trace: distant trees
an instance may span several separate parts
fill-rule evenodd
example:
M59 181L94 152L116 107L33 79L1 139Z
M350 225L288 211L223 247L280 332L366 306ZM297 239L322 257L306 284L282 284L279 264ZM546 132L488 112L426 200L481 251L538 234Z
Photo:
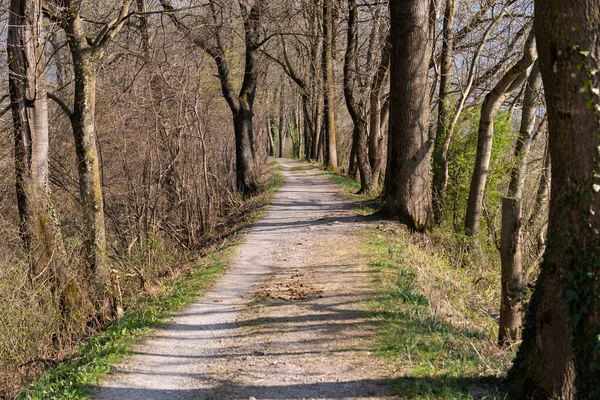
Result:
M429 132L429 102L428 61L431 54L429 35L430 2L426 0L411 0L390 3L391 22L391 65L390 114L387 169L382 198L382 211L386 214L395 217L415 230L424 231L428 226L431 216L431 193L430 162L432 143Z
M600 26L600 2L580 0L567 3L551 0L536 0L535 20L537 41L548 112L548 123L552 169L552 182L547 250L540 268L540 275L529 307L522 345L510 374L514 396L518 398L596 399L600 397L600 354L598 340L600 336L600 215L597 211L600 206L599 156L600 142L599 95L600 79L597 73L600 57L600 47L596 39Z

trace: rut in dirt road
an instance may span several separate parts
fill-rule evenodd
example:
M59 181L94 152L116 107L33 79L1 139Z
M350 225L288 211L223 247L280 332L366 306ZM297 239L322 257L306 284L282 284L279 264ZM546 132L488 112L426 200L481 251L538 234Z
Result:
M365 255L361 253L361 232L365 229L351 205L341 198L336 187L318 172L298 161L281 160L285 181L264 218L247 230L229 269L208 294L175 316L167 326L157 331L144 343L136 347L131 357L93 391L95 399L372 399L391 398L388 382L391 376L384 362L371 354L375 332L373 319L361 303L369 291L370 279Z

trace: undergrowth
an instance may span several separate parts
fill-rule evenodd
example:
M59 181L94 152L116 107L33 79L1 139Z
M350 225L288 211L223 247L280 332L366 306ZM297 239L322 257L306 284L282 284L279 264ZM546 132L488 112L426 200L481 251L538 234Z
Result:
M49 371L33 385L19 393L18 399L86 399L91 385L96 384L103 375L111 371L113 366L129 353L132 344L146 336L163 320L193 301L215 282L227 265L233 246L210 255L204 266L196 266L191 273L182 275L164 285L160 295L143 298L130 308L125 317L109 326L100 334L96 336L80 347L77 353Z
M212 238L208 238L203 247L192 251L173 248L158 237L148 238L143 248L135 249L115 260L121 281L121 286L126 313L123 318L107 326L100 332L92 336L59 362L51 359L49 365L56 365L47 370L40 378L18 393L17 399L82 399L87 398L89 388L96 383L130 352L132 345L145 337L164 320L196 299L209 288L226 268L237 240L237 232L262 216L276 191L284 183L279 167L271 166L269 177L263 185L259 194L242 202L232 211Z
M500 379L505 373L514 355L512 350L503 350L496 347L497 324L494 318L498 301L497 294L499 285L497 273L458 267L450 262L441 249L424 236L417 235L396 224L391 224L369 231L366 249L371 255L378 296L368 304L381 318L378 353L392 362L399 376L396 380L397 393L404 398L419 399L502 399L506 398L499 383Z

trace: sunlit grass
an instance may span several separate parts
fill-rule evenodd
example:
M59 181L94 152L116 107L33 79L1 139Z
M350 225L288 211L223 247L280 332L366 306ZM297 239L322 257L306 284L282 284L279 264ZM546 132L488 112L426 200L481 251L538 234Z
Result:
M453 266L430 244L419 242L424 237L419 238L395 224L394 229L387 232L372 230L367 233L368 239L365 248L371 255L373 272L378 294L368 305L377 312L382 322L377 353L391 361L399 376L396 383L397 394L404 398L419 399L466 399L477 398L502 399L506 397L498 383L498 379L504 375L513 356L512 352L499 349L496 345L497 324L487 308L489 288L492 292L495 279L481 279L468 271Z

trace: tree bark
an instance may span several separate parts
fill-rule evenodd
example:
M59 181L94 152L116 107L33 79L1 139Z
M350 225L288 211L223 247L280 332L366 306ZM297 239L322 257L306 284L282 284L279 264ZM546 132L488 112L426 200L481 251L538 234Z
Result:
M371 88L370 97L369 140L369 160L375 185L379 183L383 160L383 143L385 136L382 126L384 117L382 114L384 113L382 100L384 85L389 75L390 55L389 35L388 35L383 46L380 64Z
M376 187L368 157L367 132L367 122L363 112L355 98L355 90L357 77L356 68L356 55L358 48L358 6L356 0L348 0L349 16L348 21L347 46L344 65L344 93L347 107L354 124L353 143L355 150L356 164L360 174L361 188L359 192L369 194L373 193Z
M449 130L451 126L452 116L450 111L451 107L451 98L450 98L454 40L454 19L456 8L455 0L447 0L444 14L442 52L440 62L440 77L439 92L438 115L435 142L433 156L433 214L435 223L440 224L444 205L444 199L448 181L448 172L447 151L444 145Z
M600 87L600 78L596 72L600 55L600 42L596 39L600 28L600 2L596 0L575 0L567 3L555 0L535 0L536 35L540 57L540 66L547 102L550 153L552 160L552 178L547 247L526 320L523 342L510 374L514 398L600 399L600 348L597 343L600 333L600 236L598 230L600 223L600 187L598 158L600 123L598 112L600 103L596 88Z
M286 133L285 135L285 110L284 93L285 87L282 81L279 96L280 96L279 101L278 139L279 150L278 154L280 158L284 158L283 157Z
M400 2L390 2L391 18L391 95L389 125L387 172L384 187L382 213L396 217L413 229L423 231L428 227L431 213L430 160L432 144L429 135L429 96L428 73L430 46L428 31L429 23L429 0L409 0Z
M322 63L324 91L324 105L325 145L326 145L325 158L325 164L328 169L332 171L337 171L338 167L336 138L335 115L335 94L333 72L333 54L332 52L334 40L333 33L333 0L324 0L323 5L323 46Z
M538 98L542 81L538 64L536 61L532 69L526 85L523 102L521 122L518 139L515 148L515 165L511 171L511 179L509 184L508 197L513 197L521 200L525 177L527 161L532 141L532 133L536 123L536 113L538 102Z
M275 134L274 129L274 120L273 122L270 118L266 120L268 125L267 130L267 147L269 156L273 157L274 155L274 142L273 138Z
M97 292L102 294L109 283L109 272L106 263L106 249L105 226L103 197L95 128L96 62L91 49L87 42L79 15L70 14L63 25L67 35L68 43L73 61L75 84L73 110L70 118L74 135L80 188L80 197L85 223L85 234L87 261L94 274L97 286Z
M150 37L148 19L147 15L141 15L139 18L139 26L141 35L142 43L142 49L146 57L149 57L150 47ZM136 0L136 6L138 11L145 14L148 10L147 0Z
M502 213L501 246L500 250L501 258L501 299L498 342L500 346L508 345L519 340L521 336L522 316L521 310L522 306L523 288L522 257L521 208L520 199L505 197L502 201Z
M480 223L483 201L489 166L491 158L494 129L494 118L497 110L501 105L509 89L517 78L535 61L536 53L533 29L526 42L523 56L502 78L498 83L486 96L482 106L478 132L478 144L475 164L470 187L465 224L465 234L473 236L475 243L480 230Z
M103 314L111 313L113 317L120 317L123 312L118 285L112 278L107 263L103 195L95 123L96 77L98 65L105 53L107 46L123 27L129 17L129 11L133 0L123 0L116 18L106 24L94 40L89 40L85 32L80 14L80 3L75 0L69 0L65 4L56 1L52 3L53 8L49 12L56 12L55 17L61 27L65 31L73 63L75 79L74 101L70 119L73 130L79 175L80 199L84 217L87 261L94 275L94 283Z

